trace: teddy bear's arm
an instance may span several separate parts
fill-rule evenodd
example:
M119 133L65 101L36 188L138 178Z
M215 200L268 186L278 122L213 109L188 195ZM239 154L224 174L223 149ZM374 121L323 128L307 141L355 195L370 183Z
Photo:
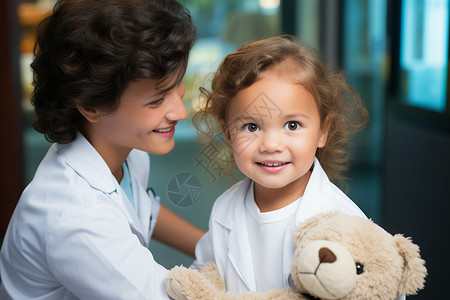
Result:
M216 298L216 294L220 293L208 279L196 269L190 269L180 266L176 266L170 271L169 276L166 280L166 291L171 298L177 300L211 300Z
M281 289L271 290L265 293L247 292L239 294L232 294L225 291L225 285L218 272L215 264L208 264L201 268L201 272L195 269L190 269L183 267L175 267L171 270L168 278L166 281L166 291L172 299L179 300L213 300L217 299L224 300L304 300L308 299L290 289Z
M224 280L221 277L218 269L216 264L214 262L210 262L205 265L200 267L200 271L213 285L216 289L221 291L225 291L226 287Z

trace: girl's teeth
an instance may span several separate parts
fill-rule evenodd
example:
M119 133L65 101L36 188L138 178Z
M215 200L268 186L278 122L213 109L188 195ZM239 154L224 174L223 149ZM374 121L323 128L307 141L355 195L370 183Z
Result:
M271 167L277 167L282 165L285 163L262 163L263 165Z

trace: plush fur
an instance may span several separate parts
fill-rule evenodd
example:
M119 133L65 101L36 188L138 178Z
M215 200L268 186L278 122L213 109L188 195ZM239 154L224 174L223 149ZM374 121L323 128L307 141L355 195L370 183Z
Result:
M358 217L344 215L338 212L330 212L317 215L300 224L294 234L294 241L297 247L294 257L291 274L297 289L277 289L262 293L250 292L238 294L232 294L226 291L225 285L214 263L207 264L200 271L181 267L176 267L172 269L166 283L166 290L173 299L180 300L202 300L221 299L226 300L287 299L296 300L319 299L325 300L334 299L348 300L363 299L395 299L400 295L408 295L415 294L424 287L425 278L427 273L424 260L421 259L418 246L412 243L410 239L399 234L391 235L370 220Z

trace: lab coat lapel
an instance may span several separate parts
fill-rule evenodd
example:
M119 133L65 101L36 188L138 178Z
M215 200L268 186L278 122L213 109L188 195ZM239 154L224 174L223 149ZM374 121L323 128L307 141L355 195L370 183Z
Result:
M148 177L143 176L142 172L144 171L145 166L139 165L143 162L136 158L139 155L146 155L148 159L148 154L144 153L138 153L137 150L133 150L127 159L132 185L135 207L132 206L130 201L126 201L126 206L130 216L130 226L134 227L135 234L141 236L140 240L144 246L148 247L150 241L152 220L151 219L153 211L152 210L152 204L155 200L142 188L147 186L148 182ZM137 180L142 178L143 182Z
M121 187L119 187L118 192L122 200L123 198L122 204L123 210L127 217L131 230L138 238L142 245L148 247L149 243L149 239L147 235L148 231L144 225L141 221L135 209L127 197L125 193ZM138 194L139 189L135 189L133 185L133 194L135 198L136 203L141 202L145 201L137 201L142 196Z
M299 223L303 222L308 218L322 211L326 210L327 202L327 198L324 194L327 192L321 186L322 183L328 181L328 178L324 178L325 174L317 158L314 159L314 168L304 193L302 197L301 202L296 214L295 221L287 231L284 241L283 248L283 274L285 274L285 282L289 284L289 277L291 270L293 257L296 247L294 244L292 234L295 230L295 228Z
M296 247L293 241L293 237L292 233L295 232L295 227L309 218L319 213L337 209L345 209L347 214L353 214L363 216L365 215L348 199L349 202L342 202L345 198L339 198L342 193L342 197L346 197L339 189L332 184L320 164L317 158L315 158L313 170L302 198L295 218L295 222L291 224L291 228L288 229L284 240L283 249L283 274L285 274L285 282L288 286L294 282L289 278L292 266L293 257ZM349 203L347 207L339 203Z
M150 242L151 230L151 219L152 215L151 202L148 193L141 188L137 188L136 191L136 195L135 200L137 200L138 206L138 217L141 225L142 233L145 238L145 244L147 248Z
M230 217L227 212L221 222L222 226L229 230L228 247L228 257L236 272L247 287L248 290L255 291L256 287L253 265L245 217L245 206L244 202L245 196L250 185L250 180L244 178L237 190L229 195L229 199L234 202L235 208L228 210L232 211L234 215Z
M249 290L256 291L256 286L255 279L253 269L253 262L250 250L250 246L248 238L247 230L245 222L244 223L236 222L241 224L240 228L235 227L230 231L229 244L229 258L235 269Z
M288 288L290 283L289 280L290 273L291 273L293 257L295 250L296 249L293 240L293 236L292 234L294 231L295 224L294 223L289 226L291 226L287 231L284 238L282 254L283 255L282 259L283 269L284 278L283 278L286 285L284 288Z

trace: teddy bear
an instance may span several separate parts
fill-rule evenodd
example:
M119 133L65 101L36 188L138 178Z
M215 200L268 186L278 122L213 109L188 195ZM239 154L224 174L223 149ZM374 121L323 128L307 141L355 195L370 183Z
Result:
M424 285L427 272L424 261L420 256L419 247L408 238L400 234L392 235L369 219L346 215L336 211L316 215L299 224L293 234L296 247L291 270L291 275L295 286L290 288L276 289L261 293L251 292L232 294L226 291L226 287L215 264L212 262L204 266L199 270L177 266L172 269L166 282L166 290L174 300L204 300L221 299L226 300L287 299L298 300L319 299L323 300L334 299L348 300L363 299L395 299L400 295L415 295Z

